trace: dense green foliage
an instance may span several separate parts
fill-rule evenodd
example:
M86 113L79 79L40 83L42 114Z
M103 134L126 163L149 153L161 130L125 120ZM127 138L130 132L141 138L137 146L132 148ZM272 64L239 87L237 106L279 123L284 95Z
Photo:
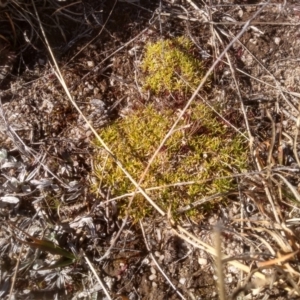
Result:
M246 145L243 144L242 140L217 119L205 105L198 103L189 109L178 127L154 161L142 185L145 188L160 187L157 189L149 191L150 196L165 210L171 205L173 211L204 196L227 191L234 187L234 179L222 177L233 175L232 168L243 169L246 165L247 158ZM103 130L100 135L127 170L137 181L146 167L150 158L177 116L172 110L166 110L162 113L155 110L151 105L142 110L136 111L131 115L117 121ZM122 195L135 190L133 185L116 165L114 160L100 147L95 157L97 185L109 187L114 196ZM151 208L141 195L138 195L133 203L131 215L135 218L141 217L148 213ZM197 215L198 211L192 210L190 215ZM127 201L122 201L123 208L127 205ZM183 184L191 181L197 182L193 184ZM178 183L183 185L171 186Z
M197 56L193 54L193 45L191 41L184 37L180 37L172 40L161 40L155 43L150 43L146 46L145 55L142 65L142 68L146 74L143 88L148 89L157 94L167 91L168 92L179 92L181 93L190 91L198 86L203 77L204 69L201 60Z

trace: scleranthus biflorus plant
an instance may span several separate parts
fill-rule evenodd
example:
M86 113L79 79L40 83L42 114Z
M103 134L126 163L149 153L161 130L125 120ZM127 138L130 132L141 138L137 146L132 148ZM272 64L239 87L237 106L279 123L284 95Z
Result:
M190 91L198 86L204 74L204 69L202 61L194 53L194 45L190 40L184 37L180 37L172 39L162 40L146 45L144 58L142 64L142 68L145 74L144 83L144 89L149 90L156 94L167 92L172 93L176 92L185 93Z
M227 191L234 188L235 182L231 177L233 169L240 170L246 167L247 155L246 147L241 138L234 133L218 120L204 104L196 103L189 109L180 123L178 128L167 142L152 164L142 184L144 189L156 187L148 192L160 207L166 210L170 207L175 215L178 209L191 203L205 196ZM175 120L176 114L171 110L158 111L150 105L142 110L136 111L131 115L117 121L101 131L101 136L123 165L134 178L138 180L146 167L150 158ZM134 191L136 189L110 156L100 146L94 157L96 183L93 188L109 188L113 196L120 196ZM148 214L152 208L142 196L138 194L131 208L131 215L135 220ZM195 209L188 214L200 219L203 212ZM119 202L119 207L124 211L127 206L128 202L123 200ZM197 182L193 184L183 184L192 181ZM184 183L181 185L173 185L176 183Z

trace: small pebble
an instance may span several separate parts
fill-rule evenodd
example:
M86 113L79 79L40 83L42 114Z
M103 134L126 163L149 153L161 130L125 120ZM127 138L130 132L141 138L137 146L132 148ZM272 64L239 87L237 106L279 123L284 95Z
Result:
M239 272L237 268L233 266L228 266L228 272L230 272L234 274L237 274Z
M216 223L216 219L213 215L213 217L210 217L208 221L210 225L212 225Z
M96 64L92 61L87 61L87 65L89 68L93 68L95 65Z
M147 265L149 265L150 261L148 258L145 258L142 262L142 264Z
M198 263L201 265L207 265L208 262L207 259L203 258L198 258Z
M164 259L165 258L164 255L161 255L159 258L159 262L162 262Z
M158 277L154 274L153 274L149 276L149 280L152 281L156 279Z
M186 278L180 278L179 281L180 284L184 285L186 281Z
M154 254L156 257L160 257L161 256L160 252L156 251L155 250Z
M279 37L275 37L274 40L275 44L278 45L280 44L281 40Z
M100 90L98 89L100 88L95 87L93 91L94 95L98 95Z

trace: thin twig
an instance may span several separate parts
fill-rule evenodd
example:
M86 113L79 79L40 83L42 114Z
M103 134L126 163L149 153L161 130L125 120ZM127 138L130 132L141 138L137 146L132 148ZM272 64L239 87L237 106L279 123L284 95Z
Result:
M216 248L216 252L217 254L215 259L216 261L216 267L217 283L219 294L219 299L221 300L225 300L225 288L224 279L223 268L221 252L221 231L220 224L218 224L215 226L214 233L214 240Z
M185 300L186 299L178 290L175 285L174 285L166 274L160 266L157 261L153 254L152 255L151 249L147 240L145 233L144 227L141 220L139 221L140 227L142 231L143 236L146 247L150 254L152 260L160 272L164 277L170 285L179 296L180 298Z
M197 248L201 249L207 252L215 257L218 255L216 249L204 242L190 233L182 227L178 225L177 224L177 228L173 228L173 233L189 243L190 244ZM235 260L231 260L227 262L233 266L247 273L248 275L250 272L250 267L239 262ZM265 280L265 275L259 272L258 272L254 274L256 275L255 276L261 279ZM229 256L225 255L222 255L222 260L225 259L229 259Z
M9 300L13 300L14 299L13 294L14 287L16 282L16 279L19 268L21 257L21 256L23 252L23 248L24 244L21 245L20 253L19 253L16 265L14 274L12 280L11 284L10 291L8 298Z
M94 275L104 292L106 296L109 300L113 300L112 299L109 294L105 286L102 281L99 277L96 271L93 266L84 252L83 251L83 256L85 259L87 263L92 271Z

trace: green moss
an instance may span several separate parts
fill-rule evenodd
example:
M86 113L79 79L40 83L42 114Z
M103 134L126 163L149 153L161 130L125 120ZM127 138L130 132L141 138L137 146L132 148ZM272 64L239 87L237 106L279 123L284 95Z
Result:
M180 123L178 128L168 141L153 163L142 185L143 188L156 187L162 187L149 193L156 203L166 211L171 204L173 212L177 209L208 195L212 195L219 192L225 192L234 187L234 180L221 178L232 175L232 168L240 170L246 168L247 154L242 139L234 134L216 118L206 106L198 103L189 109ZM147 165L150 158L172 125L176 117L174 111L166 110L162 113L155 110L151 105L142 110L136 111L131 115L117 121L103 130L101 136L131 175L138 181ZM112 158L100 147L94 158L97 181L96 186L110 187L114 196L122 195L135 190L133 185L116 165ZM152 208L141 195L137 195L132 207L131 216L135 219L139 218L150 212ZM163 186L187 181L199 181L198 184L185 185L163 188ZM129 202L123 201L119 203L122 209L126 207ZM194 210L189 213L195 216L199 215L199 210Z
M144 82L144 89L149 89L156 94L164 92L179 92L181 93L190 91L198 86L204 74L204 70L203 65L200 59L193 55L193 45L185 36L170 40L162 40L155 43L150 43L146 46L145 55L142 64L142 68L146 75Z

